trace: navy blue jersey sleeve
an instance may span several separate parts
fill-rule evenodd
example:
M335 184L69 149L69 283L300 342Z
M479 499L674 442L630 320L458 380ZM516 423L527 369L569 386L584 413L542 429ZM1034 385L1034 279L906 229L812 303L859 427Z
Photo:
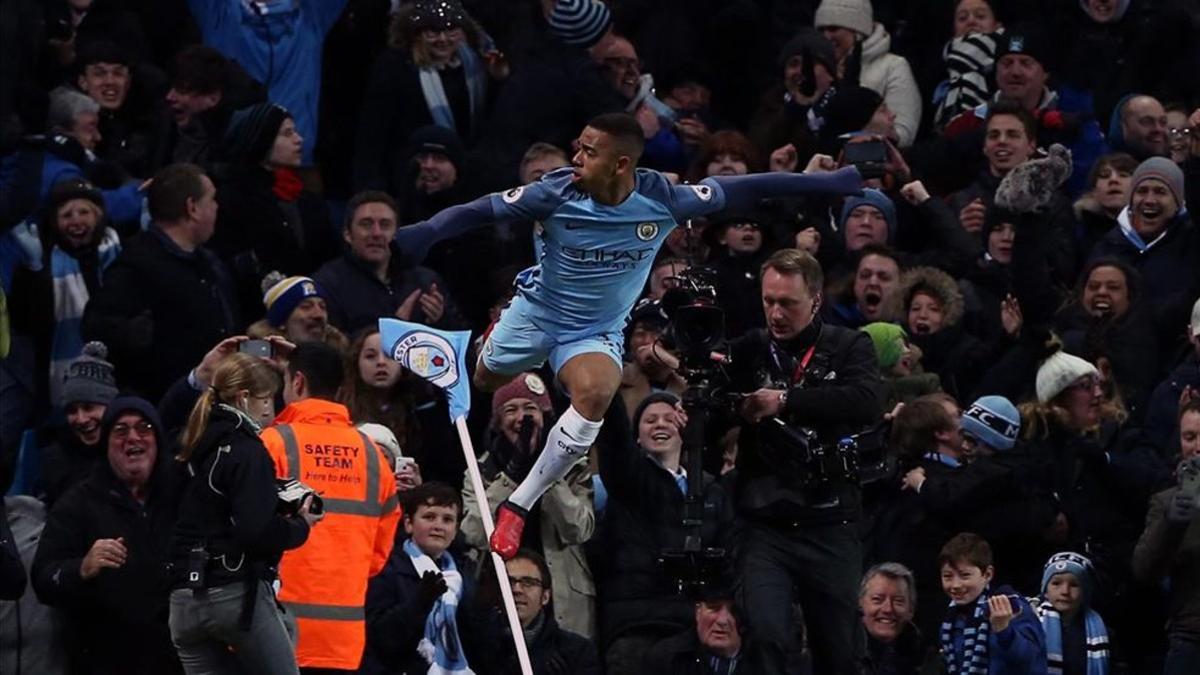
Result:
M541 220L550 216L553 212L567 198L563 195L571 186L572 169L568 166L548 173L535 182L490 195L491 206L498 220Z
M493 209L490 197L484 196L469 202L444 209L429 219L398 229L394 239L402 254L404 266L418 265L434 245L441 241L455 237L475 229L506 219L497 216Z
M700 186L709 185L722 191L724 203L723 209L734 212L748 211L756 207L759 201L766 198L786 197L808 194L839 195L859 194L862 188L862 177L856 167L848 166L833 172L808 174L777 172L732 176L709 177L700 182Z

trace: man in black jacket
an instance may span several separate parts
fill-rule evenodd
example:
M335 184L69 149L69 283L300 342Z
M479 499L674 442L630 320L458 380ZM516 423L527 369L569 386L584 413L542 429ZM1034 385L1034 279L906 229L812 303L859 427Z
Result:
M506 562L507 582L511 584L516 610L521 623L534 672L549 675L600 675L601 669L595 645L587 638L561 628L555 620L553 613L545 610L551 599L551 583L550 569L545 559L535 551L523 549ZM496 637L493 643L506 647L512 640L506 635ZM519 667L511 659L505 672L519 672ZM492 624L506 629L508 623L497 620Z
M158 172L149 188L149 209L154 225L130 242L106 272L103 288L90 299L83 320L83 334L89 338L101 340L109 346L123 387L134 389L153 400L160 398L167 388L203 357L212 345L237 332L242 325L230 274L224 265L204 245L212 235L217 214L216 191L212 181L194 164L174 164Z
M65 609L70 619L72 673L160 675L181 672L168 631L167 577L164 564L170 531L175 518L174 484L177 473L172 463L159 457L166 445L154 407L142 398L116 398L109 406L102 423L101 445L107 449L107 461L99 465L89 478L66 493L51 510L32 566L31 581L41 602Z
M695 602L695 626L655 645L647 656L645 672L667 675L737 675L757 673L754 666L747 664L743 638L744 626L740 619L741 611L736 605L732 591L717 585Z
M343 235L348 249L343 256L324 264L312 277L328 294L326 298L330 322L350 335L365 327L375 325L380 316L389 316L442 328L456 328L463 325L456 303L450 298L445 281L434 271L419 265L394 243L398 222L398 209L395 201L385 192L366 191L353 196L347 206Z
M767 260L762 269L762 299L768 329L752 332L731 344L734 390L747 392L741 404L742 426L738 441L738 512L747 522L738 563L742 581L741 600L759 641L756 649L764 673L785 673L791 639L793 591L803 607L812 648L814 673L856 673L857 591L862 550L855 524L861 513L861 493L856 477L820 472L805 456L819 445L827 447L881 419L884 393L871 341L866 334L822 323L819 315L824 274L814 257L798 249L783 249Z

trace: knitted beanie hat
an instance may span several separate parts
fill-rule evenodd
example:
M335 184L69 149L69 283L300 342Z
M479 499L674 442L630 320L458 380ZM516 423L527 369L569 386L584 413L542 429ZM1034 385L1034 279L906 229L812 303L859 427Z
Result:
M117 393L113 364L107 361L107 348L102 342L92 341L84 345L80 356L69 364L65 373L61 400L64 405L80 402L97 403L107 405L116 397Z
M598 0L559 0L547 17L550 33L566 44L586 48L592 47L605 35L612 23L612 17L609 8Z
M840 147L838 137L856 132L861 132L869 123L884 101L883 97L875 91L866 87L844 84L837 85L834 94L826 101L822 101L820 112L813 112L822 118L823 122L820 129L821 140Z
M292 117L286 109L279 105L267 102L253 105L234 112L224 138L224 152L228 161L253 164L257 164L266 160L281 126L286 119Z
M1006 398L999 396L985 396L978 399L962 413L961 420L962 431L971 435L987 446L996 450L1008 450L1012 448L1019 435L1021 424L1020 414L1014 405Z
M888 241L890 242L894 239L897 227L897 218L894 203L885 193L873 188L865 188L860 196L849 197L844 204L839 221L839 227L844 229L846 221L855 208L862 206L872 206L881 212L888 226Z
M1042 362L1037 372L1035 385L1038 401L1042 403L1048 403L1082 377L1093 375L1098 375L1098 371L1093 364L1080 357L1067 353L1060 348Z
M815 12L814 25L818 28L829 26L848 28L864 36L871 35L873 28L873 9L869 0L823 0Z
M74 199L84 199L94 203L103 213L105 204L102 192L86 179L77 177L65 179L54 184L50 192L48 200L48 206L51 212L56 212L59 207Z
M414 160L419 154L426 153L441 154L447 158L460 173L464 169L465 151L461 140L455 131L438 125L430 124L418 128L408 137L404 155L407 160Z
M1130 204L1132 204L1132 196L1141 182L1150 179L1156 179L1164 183L1175 199L1178 208L1182 210L1185 205L1185 198L1184 177L1180 167L1168 158L1162 157L1153 157L1142 162L1135 171L1131 179L1130 196Z
M291 314L301 302L310 297L325 297L323 290L312 278L301 276L284 277L278 272L272 272L265 277L262 284L264 292L263 301L267 312L266 318L270 326L279 327L284 325Z
M417 0L408 18L414 29L446 30L463 26L467 21L467 13L456 0Z
M784 46L780 54L779 62L782 67L794 56L798 54L812 57L816 62L822 63L831 74L837 74L837 61L833 45L814 29L806 27L799 30Z
M866 325L860 329L870 337L874 346L881 371L890 371L900 359L903 353L903 343L907 338L907 334L901 326L886 322L875 322Z
M553 409L545 382L536 373L527 372L519 375L496 391L493 395L492 402L492 420L494 424L499 422L500 411L509 400L516 398L522 398L534 401L540 409L547 412Z
M1061 552L1053 554L1044 567L1041 583L1041 595L1045 595L1051 579L1057 574L1068 573L1074 575L1082 591L1083 606L1089 606L1094 583L1093 574L1093 564L1086 556L1072 552Z

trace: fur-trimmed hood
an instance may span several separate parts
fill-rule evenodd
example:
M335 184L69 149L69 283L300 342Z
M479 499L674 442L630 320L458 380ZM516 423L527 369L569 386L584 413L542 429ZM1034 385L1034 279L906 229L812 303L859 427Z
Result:
M964 297L953 277L941 270L933 267L921 266L906 271L901 276L898 296L902 304L898 309L900 313L900 323L907 326L907 313L913 297L919 291L926 291L935 296L941 301L944 315L943 329L958 325L964 314Z

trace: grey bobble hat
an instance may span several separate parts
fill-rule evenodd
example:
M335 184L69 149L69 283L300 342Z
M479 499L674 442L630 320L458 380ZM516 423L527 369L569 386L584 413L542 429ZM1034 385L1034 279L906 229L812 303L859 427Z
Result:
M67 366L63 384L61 400L64 406L82 402L108 405L117 395L113 364L107 361L107 348L103 343L94 341L84 345L81 355Z

